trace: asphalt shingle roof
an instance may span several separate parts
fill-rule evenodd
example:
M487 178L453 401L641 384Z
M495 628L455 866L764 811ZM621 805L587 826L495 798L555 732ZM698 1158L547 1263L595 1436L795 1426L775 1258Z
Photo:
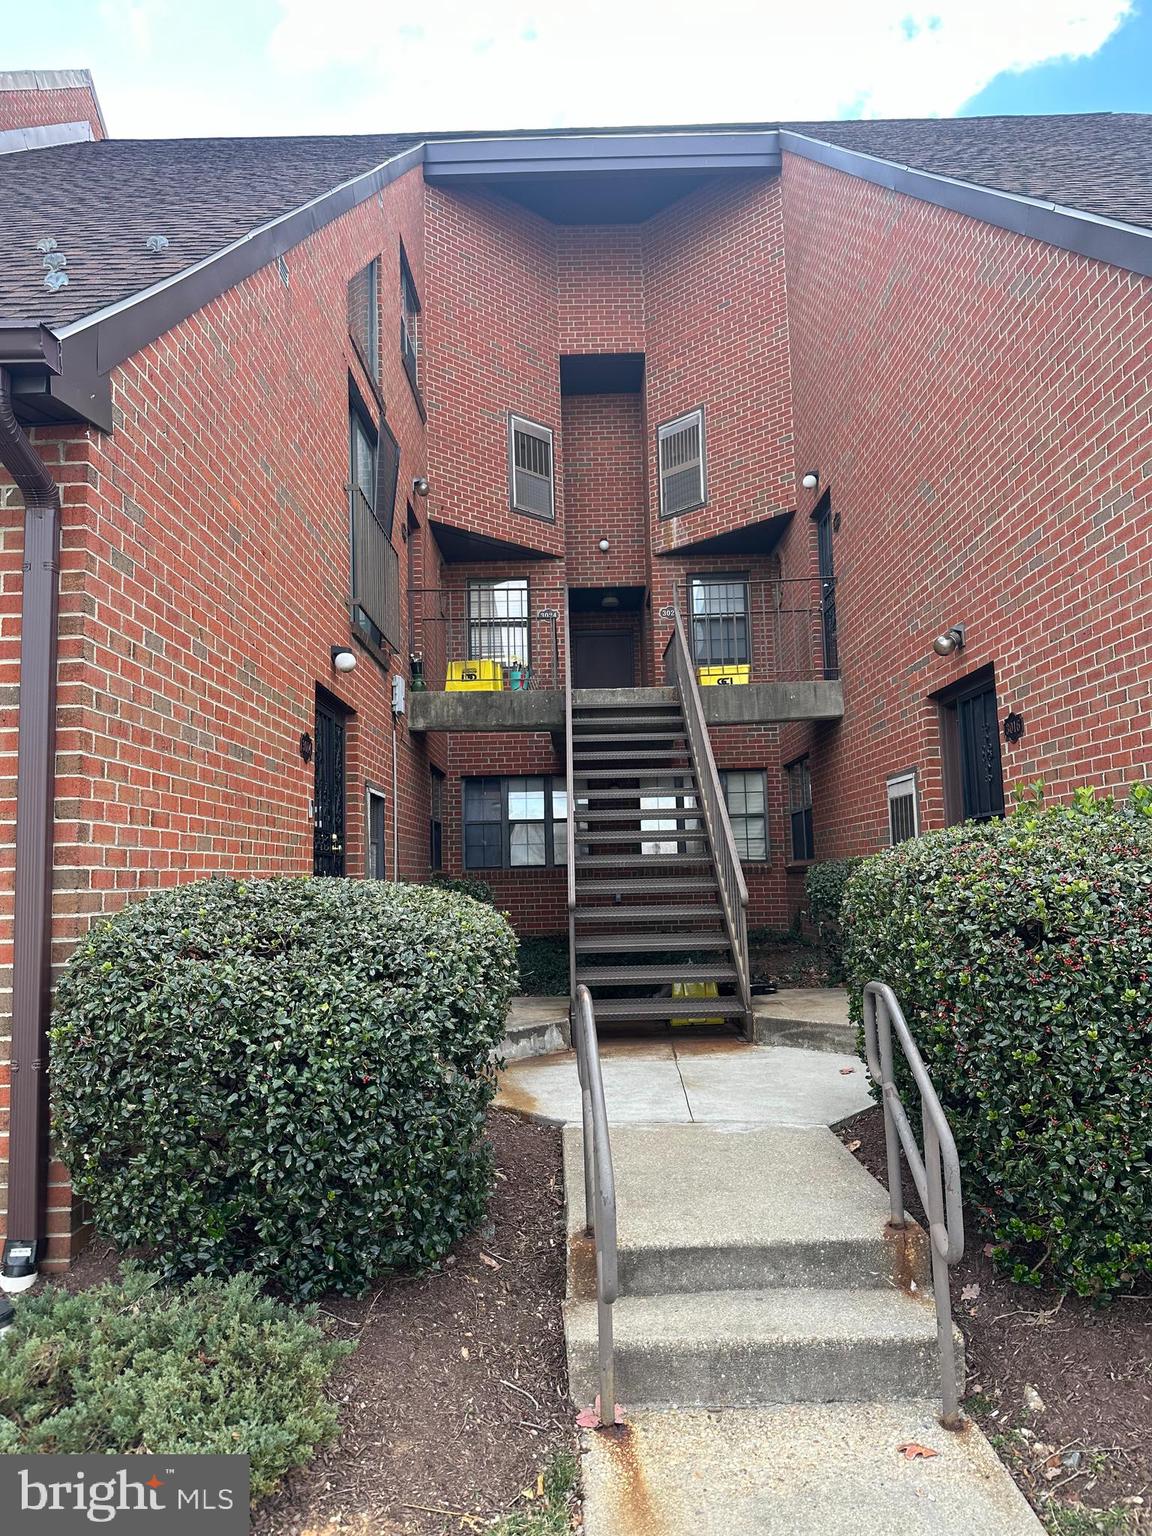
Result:
M476 135L415 133L398 135L175 140L111 140L63 145L0 156L0 318L64 324L131 295L192 265L250 231L369 170L421 140ZM1072 116L702 125L708 127L789 128L821 140L923 170L1152 228L1152 115L1100 113ZM67 260L69 284L54 294L46 292L39 240L52 237ZM158 254L146 249L151 235L164 235L170 243ZM638 130L570 129L566 134Z

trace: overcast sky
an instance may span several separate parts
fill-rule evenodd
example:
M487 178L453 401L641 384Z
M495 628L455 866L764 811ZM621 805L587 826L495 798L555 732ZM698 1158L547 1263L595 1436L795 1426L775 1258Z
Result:
M30 5L10 0L0 36L0 68L91 67L111 130L117 136L369 131L953 114L976 110L1048 110L1107 106L1152 108L1152 46L1136 0L790 0L481 0L51 0Z

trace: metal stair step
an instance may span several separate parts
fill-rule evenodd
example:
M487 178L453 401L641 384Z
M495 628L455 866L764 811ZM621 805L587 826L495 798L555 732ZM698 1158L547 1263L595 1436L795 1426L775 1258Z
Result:
M619 894L654 894L664 892L676 893L687 892L717 892L717 883L714 877L633 876L622 882L619 878L607 881L595 878L582 880L578 870L576 884L578 893L612 896Z
M718 904L713 906L692 905L680 907L666 905L654 906L577 906L575 916L577 924L614 923L661 923L709 920L717 924L723 920L722 908ZM636 938L648 939L650 935L640 934ZM667 936L679 938L684 935L677 934ZM613 892L619 888L614 886Z
M682 726L659 730L624 730L608 733L583 733L573 738L574 746L578 745L607 743L618 745L623 742L638 741L663 741L679 737L684 739L685 733Z
M615 933L600 935L581 935L576 938L575 947L578 952L593 953L641 953L671 951L720 950L729 948L729 940L726 933L690 934L624 934Z
M684 828L674 829L645 830L618 828L606 831L576 831L575 837L576 843L614 843L624 845L632 845L645 842L707 842L707 829L689 830Z
M709 865L710 861L704 854L642 854L634 857L629 868L641 867L645 868L658 865ZM576 858L577 868L592 866L610 867L619 870L621 866L621 856L613 854L598 854L584 855L577 853Z
M670 809L648 807L634 810L606 810L595 808L578 808L576 819L581 824L592 822L631 822L638 825L641 820L658 820L662 823L672 821L682 822L691 821L700 822L702 812L697 807Z
M737 997L699 998L665 998L599 998L595 1000L595 1014L598 1022L614 1022L640 1020L658 1021L684 1017L703 1017L742 1018L745 1010Z
M585 753L573 753L581 760L590 760L610 762L617 761L628 763L637 761L646 762L665 762L686 757L686 749L644 750L634 750L616 751L598 747ZM576 772L580 771L577 763ZM574 749L578 744L574 742Z
M666 791L661 791L653 787L645 788L601 788L592 786L584 790L576 789L577 817L582 814L581 800L608 801L629 801L638 806L641 798L659 793L676 794L696 794L694 789L682 785L668 787ZM644 808L645 816L663 814L653 808ZM615 778L624 777L618 771L613 771L609 776ZM594 811L597 807L588 807Z
M665 963L653 965L578 966L576 976L578 982L590 986L637 986L652 983L660 985L677 982L736 982L737 970L731 965L689 964L680 969L673 965ZM685 1000L680 998L668 1000L676 1012L682 1012ZM710 998L690 999L696 1004L712 1002Z
M689 768L667 764L662 766L639 767L630 769L623 766L608 768L585 769L581 768L574 769L574 776L577 781L602 780L617 781L624 779L640 779L659 780L672 777L695 781L694 772Z

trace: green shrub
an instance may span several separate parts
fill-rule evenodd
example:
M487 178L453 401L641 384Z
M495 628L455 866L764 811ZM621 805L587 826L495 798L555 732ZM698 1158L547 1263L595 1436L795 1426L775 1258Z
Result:
M527 995L544 996L567 996L570 988L568 942L568 935L522 936L519 941L519 962L522 991Z
M843 939L841 913L843 897L849 878L864 860L859 857L837 860L828 860L812 866L806 873L805 882L809 912L820 942L828 956L830 984L844 979Z
M515 938L503 917L490 907L432 887L317 879L212 880L145 897L94 929L73 955L60 984L51 1044L56 1126L77 1193L91 1204L98 1230L123 1247L147 1247L168 1276L223 1275L245 1268L297 1298L331 1289L357 1294L383 1269L429 1267L482 1218L488 1192L491 1157L480 1133L495 1086L488 1056L503 1034L507 1004L516 987Z
M353 1346L326 1339L313 1318L259 1293L255 1279L239 1276L225 1282L197 1279L177 1291L161 1289L158 1277L126 1264L123 1281L75 1293L53 1286L19 1303L15 1322L0 1348L0 1454L131 1454L147 1450L169 1454L249 1454L254 1499L266 1493L290 1470L309 1461L316 1449L336 1438L337 1413L324 1391L333 1367Z
M478 878L463 876L455 876L440 872L432 874L430 883L438 889L465 896L477 901L491 905L494 903L494 894L491 885Z
M1025 804L1004 821L955 827L900 844L869 862L850 879L844 902L849 976L858 1018L861 987L870 979L886 980L896 992L957 1137L967 1199L978 1207L1000 1264L1018 1281L1049 1282L1104 1297L1152 1276L1152 795L1141 787L1125 806L1080 791L1073 804L1046 808Z

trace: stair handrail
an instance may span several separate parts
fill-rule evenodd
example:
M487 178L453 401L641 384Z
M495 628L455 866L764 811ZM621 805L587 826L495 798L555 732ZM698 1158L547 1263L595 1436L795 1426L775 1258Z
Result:
M718 878L723 913L737 975L738 992L747 1028L751 1026L752 1008L747 933L748 892L732 830L707 727L701 695L678 603L671 605L674 628L664 652L665 678L675 684L683 713L687 738L697 781L697 800L704 820Z
M961 1421L948 1270L962 1258L965 1246L960 1166L955 1141L947 1118L893 989L886 983L871 980L863 989L863 1011L866 1060L873 1082L880 1090L884 1113L888 1186L891 1200L891 1226L902 1230L906 1225L900 1157L902 1147L928 1222L937 1323L943 1424L954 1429ZM894 1033L920 1096L924 1150L922 1154L895 1081L892 1039Z
M564 605L564 672L566 819L566 850L569 968L569 996L575 1000L576 980L576 869L575 846L576 801L574 779L573 707L571 631L568 599L566 590Z
M585 1231L595 1241L598 1344L599 1418L603 1426L616 1424L613 1322L612 1306L619 1295L616 1198L613 1165L593 1003L587 986L576 986L573 996L573 1034L581 1093L585 1198Z

